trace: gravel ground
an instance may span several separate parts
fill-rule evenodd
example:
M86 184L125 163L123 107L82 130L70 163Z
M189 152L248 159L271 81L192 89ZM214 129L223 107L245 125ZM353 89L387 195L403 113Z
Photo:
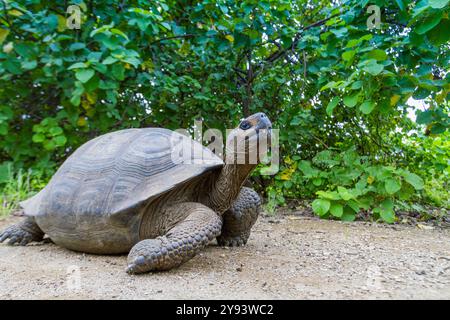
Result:
M223 248L212 244L200 254L179 268L168 272L131 276L125 274L126 256L99 256L72 252L49 243L39 243L25 247L0 245L0 299L378 299L450 299L450 229L402 225L393 226L362 222L344 223L301 216L294 212L273 217L261 217L257 223L247 246L238 248ZM0 221L0 229L21 219L17 216Z

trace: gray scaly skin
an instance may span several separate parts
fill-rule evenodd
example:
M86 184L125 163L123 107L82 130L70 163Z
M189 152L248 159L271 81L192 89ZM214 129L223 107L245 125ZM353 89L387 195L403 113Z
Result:
M259 215L261 208L261 201L259 195L252 189L245 187L243 187L238 197L229 210L227 210L223 216L223 225L221 233L217 240L219 245L224 246L238 246L245 245L250 235L250 232Z
M255 191L244 186L230 209L225 212L222 218L210 208L198 203L182 203L168 208L164 214L168 216L177 215L181 212L186 213L187 217L167 232L164 236L160 236L154 239L148 239L141 241L133 247L128 256L128 273L144 273L142 272L168 270L178 266L192 258L212 240L217 237L218 245L227 246L238 246L246 244L252 227L256 221L260 210L261 199Z
M184 211L187 215L187 218L177 224L164 235L153 239L148 239L141 241L134 246L130 252L128 259L129 265L126 272L133 273L140 273L155 270L167 270L180 265L190 259L200 250L206 246L209 242L220 234L222 223L221 218L211 209L201 204L192 202L185 202L169 208L165 214L171 214L171 211Z

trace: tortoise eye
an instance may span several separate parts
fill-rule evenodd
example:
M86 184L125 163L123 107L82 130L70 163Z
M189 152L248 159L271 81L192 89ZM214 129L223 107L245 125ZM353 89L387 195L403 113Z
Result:
M243 121L240 125L239 127L241 128L239 129L246 130L248 129L251 128L252 125L247 121Z

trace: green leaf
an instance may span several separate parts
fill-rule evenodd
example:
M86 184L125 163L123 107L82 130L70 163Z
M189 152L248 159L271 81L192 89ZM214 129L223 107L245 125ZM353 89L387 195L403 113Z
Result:
M358 213L360 209L360 207L356 201L354 200L349 200L348 202L347 200L347 205L356 213Z
M449 0L429 0L428 3L432 8L437 9L441 9L445 7L449 2Z
M12 163L10 162L4 162L0 164L0 183L2 183L7 182L11 180L11 175L12 175L11 171L12 167Z
M96 62L90 66L92 66L92 68L101 73L104 74L107 72L107 66L103 64Z
M99 28L95 29L90 33L90 37L94 37L96 35L100 33L102 33L110 29L113 25L112 24L110 25L105 25Z
M358 39L350 39L347 44L346 47L346 48L350 48L355 46L359 44L361 41Z
M94 70L90 69L81 69L77 71L76 70L75 76L80 82L85 83L91 79L94 76L95 72Z
M375 107L375 103L369 99L361 104L359 108L361 112L367 115L371 113Z
M363 82L361 81L357 81L353 82L353 83L351 87L352 90L357 90L361 88L363 84Z
M347 51L342 54L342 57L344 61L348 61L352 60L356 53L356 51L354 50L349 50L351 51Z
M353 107L355 107L358 101L359 97L359 92L352 95L348 95L343 98L343 101L345 105L352 108Z
M81 62L76 62L78 63L75 63L68 67L68 70L77 69L82 69L87 68L87 65L86 64Z
M54 136L59 135L63 133L63 129L61 127L57 126L58 127L51 127L49 131L50 135Z
M405 181L412 185L416 190L420 190L424 188L424 182L422 178L415 174L413 173L407 172L403 174L403 176L405 179Z
M81 50L79 49L83 49L87 46L83 43L78 42L74 43L69 46L69 50L72 51Z
M0 135L7 135L8 133L8 124L6 123L0 123Z
M24 61L22 64L22 68L26 70L31 70L37 67L37 63L34 59L33 61Z
M327 89L334 88L336 88L339 84L340 83L333 81L331 81L326 84L327 85L322 86L320 90L323 91Z
M171 103L169 103L165 106L168 108L174 111L178 111L179 107L177 104Z
M369 63L366 64L363 68L363 70L369 73L374 76L378 75L379 74L384 70L384 66L380 64L377 64L376 61L371 59Z
M394 210L380 210L380 216L385 222L389 223L393 223L395 220L395 215L393 211Z
M92 92L98 88L100 81L99 77L96 75L93 77L83 85L87 93L88 92Z
M307 177L313 177L317 174L317 170L313 168L310 161L301 161L298 167L303 173Z
M6 29L0 28L0 44L2 44L10 32L11 31Z
M431 43L435 45L435 46L439 46L447 42L450 37L450 20L448 19L442 19L440 23L438 25L428 32L427 31L427 36Z
M123 61L134 66L136 69L141 63L141 62L138 58L134 57L128 57L124 59L123 60Z
M444 133L447 129L448 125L447 125L440 123L436 123L432 125L430 131L433 134L439 134Z
M102 64L107 65L113 64L114 63L118 61L119 60L111 56L109 56L103 60Z
M353 198L354 198L352 194L344 187L340 186L338 186L337 189L339 194L343 200L347 201Z
M331 116L333 112L333 111L339 102L339 97L334 97L329 103L327 106L326 111L327 115Z
M339 218L342 217L343 213L343 206L341 204L337 203L332 203L330 207L330 213L334 216Z
M354 211L348 206L345 206L343 212L342 217L341 215L341 220L344 221L350 222L355 220L356 219L356 215Z
M65 136L61 135L54 137L53 140L57 146L64 146L66 144L67 140L67 138Z
M390 178L385 181L385 188L387 193L392 195L399 191L401 188L401 183L395 179Z
M385 199L383 202L382 201L380 205L383 210L393 210L394 206L394 205L393 201L389 198Z
M340 200L341 198L339 194L337 192L333 191L317 191L316 193L319 197L324 198L330 200Z
M219 5L220 8L223 13L226 14L228 13L228 9L227 6L223 5Z
M37 133L32 136L32 141L36 143L40 143L44 141L45 139L45 135L41 133Z
M32 46L28 44L24 43L17 43L14 45L14 49L18 54L27 59L34 59L36 56Z
M430 110L420 112L417 116L416 121L419 124L428 124L432 122L433 120L433 112Z
M125 69L123 65L121 64L114 64L112 67L112 74L116 79L120 81L124 80L125 76Z
M70 103L71 101L72 105L77 106L79 106L81 101L81 96L79 95L73 95L71 99L70 98Z
M114 34L118 35L126 39L127 40L129 40L128 36L125 33L118 29L114 28L113 27L110 31Z
M167 22L161 22L161 24L165 29L170 30L171 30L171 25Z
M312 179L314 180L312 181L315 186L320 186L322 183L322 179L318 178L314 178L316 179Z
M320 216L324 216L327 213L331 206L330 201L323 199L317 199L313 201L312 206L314 212Z
M378 61L383 61L387 59L388 57L385 51L384 50L377 49L373 50L366 54L369 59L374 59Z
M22 72L21 65L18 60L14 59L9 59L3 62L3 64L4 68L11 73L18 75L20 75Z
M385 222L389 223L393 223L395 220L394 205L392 200L390 199L385 199L380 205L379 209L380 215L380 216Z
M339 29L334 29L330 30L337 38L341 38L345 36L348 32L347 28L345 27L343 27Z
M54 149L55 149L56 145L53 139L51 140L47 140L43 142L44 149L50 151Z
M443 13L439 12L429 16L417 25L415 29L415 32L419 34L424 34L438 25L442 18L442 14Z
M403 0L395 0L395 1L402 12L403 11L405 10L405 3L404 5Z

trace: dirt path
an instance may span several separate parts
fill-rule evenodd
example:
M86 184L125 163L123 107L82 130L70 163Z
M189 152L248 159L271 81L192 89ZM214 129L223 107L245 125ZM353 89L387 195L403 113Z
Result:
M0 245L0 299L70 299L74 298L85 299L181 299L218 298L229 299L304 299L385 298L450 299L450 229L424 230L409 226L388 226L360 222L348 223L325 221L293 215L285 215L273 218L264 217L259 220L246 248L223 248L212 245L199 255L179 268L168 272L135 276L125 274L126 256L97 256L71 252L48 243L42 243L26 247ZM17 216L0 221L0 228L17 221Z

